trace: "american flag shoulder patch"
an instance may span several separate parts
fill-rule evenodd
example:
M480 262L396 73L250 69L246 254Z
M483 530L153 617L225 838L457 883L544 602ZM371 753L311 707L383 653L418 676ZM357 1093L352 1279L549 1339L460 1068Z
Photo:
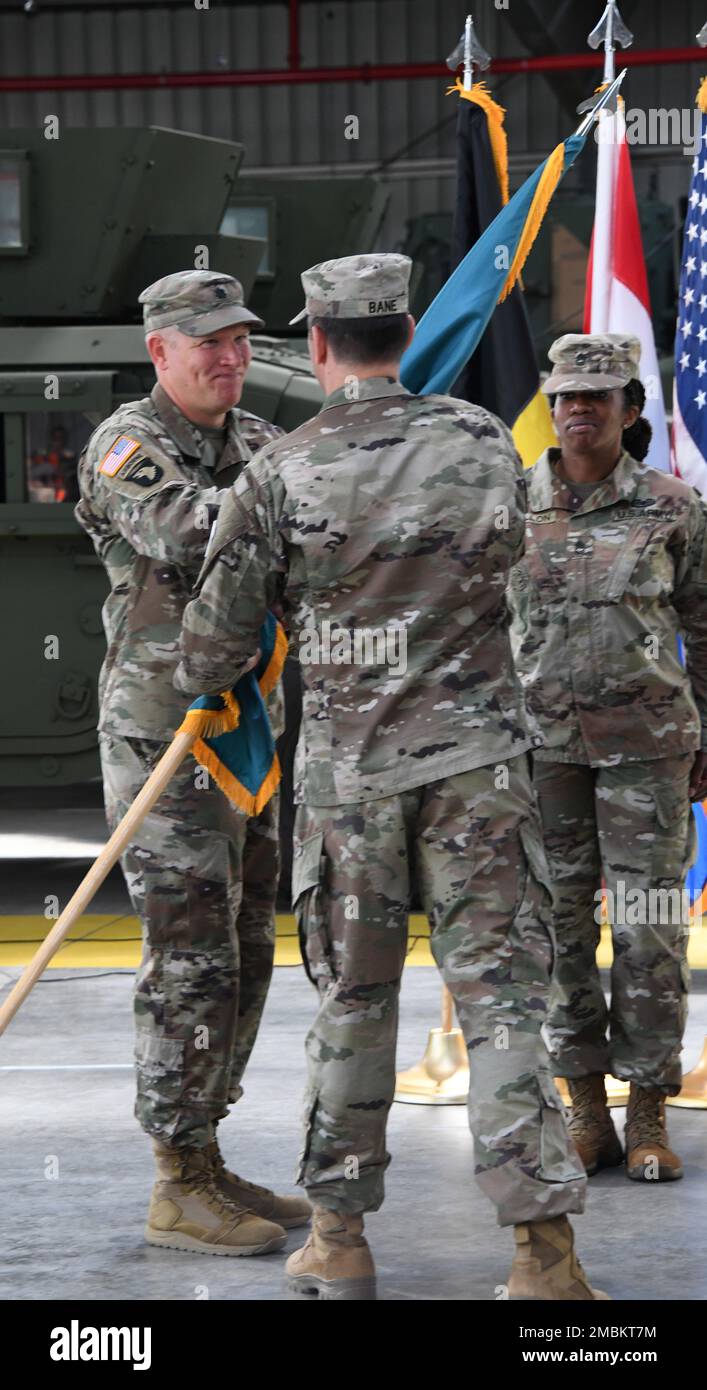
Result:
M116 439L111 448L100 463L98 471L112 477L116 475L124 465L142 445L142 441L123 435Z

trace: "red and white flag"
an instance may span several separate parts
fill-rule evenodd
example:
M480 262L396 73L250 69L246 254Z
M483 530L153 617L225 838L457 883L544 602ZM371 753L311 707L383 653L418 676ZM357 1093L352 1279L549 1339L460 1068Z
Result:
M641 342L640 374L646 393L646 402L643 412L652 426L653 436L645 463L655 468L670 471L670 445L652 322L648 284L635 192L625 131L623 104L619 101L619 110L613 115L606 114L598 124L598 159L595 219L587 271L584 322L584 331L594 333L608 332L634 334Z

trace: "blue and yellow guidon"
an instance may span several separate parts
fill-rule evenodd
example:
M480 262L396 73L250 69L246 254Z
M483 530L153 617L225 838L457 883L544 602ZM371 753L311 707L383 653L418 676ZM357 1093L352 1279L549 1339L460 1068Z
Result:
M281 779L281 771L265 701L281 676L289 644L282 626L269 612L260 632L261 659L258 666L241 678L232 689L219 696L201 696L191 704L179 731L197 733L192 750L194 756L208 771L229 800L248 815L257 815L272 797Z

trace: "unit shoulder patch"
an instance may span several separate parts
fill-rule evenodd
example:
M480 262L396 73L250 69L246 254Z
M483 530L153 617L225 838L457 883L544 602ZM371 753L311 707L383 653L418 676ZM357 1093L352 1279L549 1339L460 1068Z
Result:
M152 459L143 457L133 464L124 475L124 480L144 489L151 489L161 482L165 473L164 467Z
M130 422L125 433L118 436L108 432L99 440L95 453L97 462L94 478L99 489L104 489L114 496L143 501L170 483L197 484L198 474L168 452L165 444L136 422L135 433L130 432ZM111 438L114 442L106 455L105 448Z

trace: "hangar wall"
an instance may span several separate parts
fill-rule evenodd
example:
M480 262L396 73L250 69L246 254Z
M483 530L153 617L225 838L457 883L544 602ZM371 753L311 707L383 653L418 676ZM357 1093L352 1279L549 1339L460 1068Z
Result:
M396 244L409 217L451 207L454 118L441 80L422 80L242 88L74 92L0 93L0 120L5 126L34 125L50 111L72 126L157 124L240 140L246 145L246 167L335 166L363 163L374 167L404 151L390 167L391 205L382 234L385 245ZM287 66L287 6L280 0L228 5L212 0L210 10L143 2L140 7L96 0L35 0L37 12L27 16L18 0L6 0L0 7L0 76L158 72L275 68ZM434 61L444 58L459 37L469 0L301 0L300 15L301 62L303 67L378 62ZM508 109L507 127L515 178L571 128L571 95L589 95L594 86L593 70L565 75L496 76L492 88ZM473 7L480 38L495 57L518 56L528 52L585 51L587 27L600 15L601 2L558 6L555 0L512 0L506 11L487 0ZM678 8L656 0L623 0L622 11L641 48L690 44L707 17L704 0L682 0ZM692 65L632 69L625 85L628 105L691 106L701 72ZM658 196L672 203L686 191L687 170L677 149L635 150L638 197ZM351 112L360 118L359 140L344 139L344 117ZM577 180L591 176L590 161L584 160Z

